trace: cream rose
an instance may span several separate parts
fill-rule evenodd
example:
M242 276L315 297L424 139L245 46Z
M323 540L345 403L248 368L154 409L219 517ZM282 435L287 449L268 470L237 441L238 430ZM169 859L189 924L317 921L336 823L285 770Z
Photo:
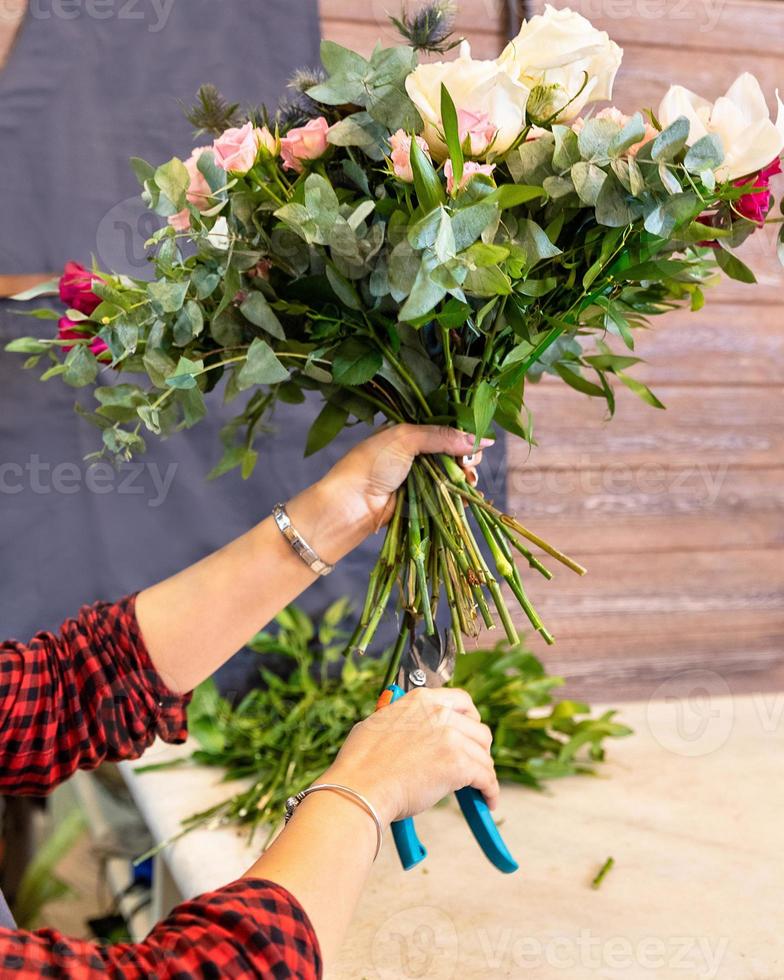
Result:
M524 22L518 36L507 45L497 63L515 79L530 89L539 88L535 94L537 105L528 107L539 121L558 113L556 121L567 122L576 118L587 103L611 98L614 79L622 60L623 50L604 32L598 30L583 16L566 8L558 10L547 4L544 13Z
M462 42L458 58L452 61L420 64L406 79L406 91L424 120L424 137L434 158L440 162L447 157L447 149L443 139L443 126L441 118L441 84L445 85L462 120L481 120L484 134L492 128L493 138L488 142L486 135L475 143L476 134L467 128L465 133L482 153L499 154L508 149L524 128L526 106L529 90L524 84L514 79L494 61L475 60L471 57L469 43Z
M658 118L664 128L681 116L685 116L690 123L689 146L709 133L720 137L725 159L716 171L717 180L726 181L758 172L779 157L784 147L784 106L776 92L778 106L777 121L773 123L763 92L755 76L747 72L740 75L730 87L726 94L713 103L679 85L671 86L660 104Z

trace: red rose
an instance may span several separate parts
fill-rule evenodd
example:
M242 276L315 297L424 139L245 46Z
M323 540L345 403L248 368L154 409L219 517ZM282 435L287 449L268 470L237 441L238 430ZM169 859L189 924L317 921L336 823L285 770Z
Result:
M83 329L79 323L73 321L66 317L61 317L58 322L58 340L71 340L78 341L90 336L89 332ZM107 345L100 337L94 336L88 348L97 357L109 350ZM62 350L66 352L70 351L76 344L62 345Z
M761 226L763 225L771 205L771 194L769 186L770 178L781 172L781 165L778 157L767 166L758 172L755 177L735 181L735 186L742 187L749 184L754 188L739 198L734 205L735 210L745 218Z
M69 260L65 265L63 274L59 281L59 292L61 300L70 308L75 309L89 317L102 301L92 290L93 280L100 279L79 263Z

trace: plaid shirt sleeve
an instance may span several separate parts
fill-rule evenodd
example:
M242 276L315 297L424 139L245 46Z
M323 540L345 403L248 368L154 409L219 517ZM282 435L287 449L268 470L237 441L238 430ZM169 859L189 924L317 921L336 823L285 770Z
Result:
M304 910L288 891L278 884L258 879L245 879L177 906L141 943L103 946L92 942L67 938L52 930L29 932L0 929L0 976L20 978L60 977L64 980L97 980L108 977L125 980L228 980L257 978L261 980L318 980L323 974L318 942Z
M137 758L157 736L168 742L183 742L187 734L186 713L188 698L172 694L164 685L150 660L135 615L135 595L113 604L101 603L82 609L77 617L64 623L59 634L39 632L27 646L13 641L0 644L0 793L11 795L44 795L78 769L92 769L104 761Z
M138 757L156 736L173 743L186 739L188 699L168 691L152 665L135 616L134 595L114 604L102 603L83 608L77 617L64 623L59 634L40 633L27 645L11 641L0 645L0 793L44 795L79 768L91 769L103 762ZM83 980L107 976L132 980L238 978L319 978L322 970L318 941L308 917L296 899L281 886L262 880L244 879L178 906L142 943L109 946L68 938L53 930L30 932L0 928L0 977L35 978L53 976Z

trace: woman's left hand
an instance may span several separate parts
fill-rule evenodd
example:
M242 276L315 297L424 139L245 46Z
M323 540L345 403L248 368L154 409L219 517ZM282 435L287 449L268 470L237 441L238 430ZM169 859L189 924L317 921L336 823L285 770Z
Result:
M387 523L394 510L396 490L405 482L416 456L422 454L446 454L457 457L466 472L469 482L475 483L476 467L481 460L481 449L492 444L493 440L483 439L477 452L473 453L475 436L448 427L425 425L398 424L380 431L355 447L328 472L322 483L333 490L334 497L345 514L347 520L367 521L375 530Z

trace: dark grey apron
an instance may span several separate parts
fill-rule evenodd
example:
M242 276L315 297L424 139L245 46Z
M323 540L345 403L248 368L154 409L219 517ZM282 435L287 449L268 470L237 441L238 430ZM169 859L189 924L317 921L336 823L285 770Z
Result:
M199 84L213 81L232 102L274 104L293 70L317 61L319 23L317 0L115 0L114 6L52 4L52 0L31 0L31 8L0 81L0 274L58 271L68 258L89 264L92 253L104 267L144 276L143 242L155 226L145 211L127 161L132 154L156 163L189 153L193 143L189 124L183 119L178 101L190 103ZM90 392L75 393L56 379L44 384L21 369L21 357L0 351L0 553L7 571L0 582L0 622L3 636L29 637L38 629L53 627L85 602L120 596L174 572L240 534L316 478L369 430L356 426L309 461L302 456L306 433L320 406L315 398L300 406L280 405L254 477L244 483L236 472L208 484L204 477L220 457L218 431L229 415L215 396L207 420L163 443L151 438L146 456L116 472L89 470L82 458L99 446L100 433L72 413L75 399L90 407ZM359 605L381 540L376 536L302 597L304 607L315 613L346 593ZM55 328L51 321L30 321L12 313L13 304L0 302L0 346L15 336ZM256 656L238 656L219 673L224 692L240 691L257 678ZM499 500L505 484L501 451L483 472L483 484Z

